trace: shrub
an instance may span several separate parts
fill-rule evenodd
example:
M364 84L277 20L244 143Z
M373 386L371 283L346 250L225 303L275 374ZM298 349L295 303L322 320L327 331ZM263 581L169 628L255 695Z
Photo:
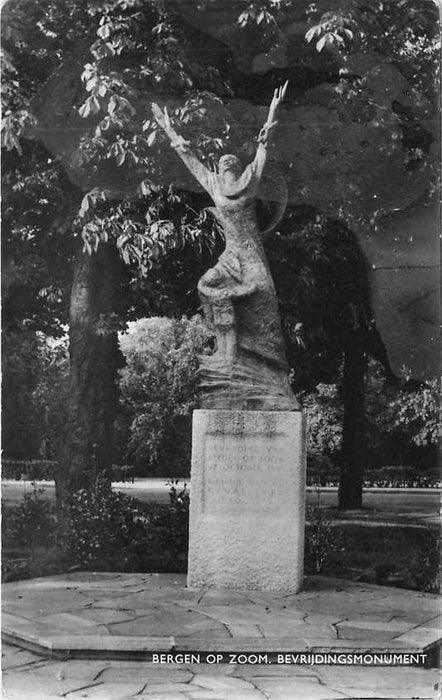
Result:
M71 565L89 570L138 571L155 571L174 572L185 571L187 563L189 495L186 487L178 493L176 481L170 484L170 505L144 504L131 497L110 491L103 478L98 478L91 490L82 489L73 494L64 517L63 548Z
M440 532L435 532L431 528L426 528L425 536L422 539L421 545L412 559L410 563L410 572L413 584L416 589L421 591L440 594L441 590L441 561L440 557L441 539Z
M169 570L180 572L185 572L187 569L189 513L189 493L186 483L181 491L177 490L178 481L172 481L168 484L170 487L170 506L160 510L153 521L153 525L158 545L164 553L163 565Z
M50 502L41 497L42 489L37 489L34 484L33 492L25 494L24 499L19 505L4 507L3 512L2 545L2 580L6 582L56 573L60 572L60 564L57 560L58 555L55 551L57 537L56 518Z
M342 534L331 522L321 508L311 508L307 510L307 518L305 536L305 555L304 559L306 574L319 574L327 564L336 552L343 549L343 543Z
M64 514L63 531L63 548L73 564L83 568L95 570L129 570L137 564L137 546L145 534L145 529L148 519L141 503L130 497L111 491L104 478L99 476L91 489L81 489L73 494Z
M33 483L33 491L25 494L22 502L17 506L5 509L3 513L3 535L5 539L32 550L38 547L49 545L54 541L56 526L56 519L49 502L41 497L44 490L37 488Z

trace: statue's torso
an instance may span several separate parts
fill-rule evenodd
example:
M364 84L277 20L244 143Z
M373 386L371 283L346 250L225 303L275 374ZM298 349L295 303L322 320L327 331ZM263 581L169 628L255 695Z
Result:
M238 340L238 346L249 353L258 355L279 366L286 368L286 360L277 297L260 236L255 207L255 199L247 192L240 197L233 199L219 195L214 199L217 206L217 217L222 225L226 240L226 248L219 261L220 265L226 259L226 273L225 285L229 286L228 257L235 256L239 262L242 284L247 287L253 286L254 290L249 296L231 296L235 312Z
M258 182L252 171L252 177L241 179L248 184L236 195L225 196L219 179L214 173L210 193L216 206L214 212L224 231L226 246L216 265L204 275L198 284L203 308L214 324L217 340L217 351L212 357L203 357L200 368L200 379L202 391L202 405L206 408L234 408L240 410L298 410L299 406L291 391L287 378L287 367L277 297L263 247L255 209Z

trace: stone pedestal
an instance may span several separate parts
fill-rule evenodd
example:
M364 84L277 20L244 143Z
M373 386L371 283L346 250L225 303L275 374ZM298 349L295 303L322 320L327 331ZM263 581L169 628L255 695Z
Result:
M301 412L212 410L195 410L193 416L193 427L188 585L193 587L212 586L240 590L248 589L298 592L302 586L303 572L305 509L305 434L304 419Z

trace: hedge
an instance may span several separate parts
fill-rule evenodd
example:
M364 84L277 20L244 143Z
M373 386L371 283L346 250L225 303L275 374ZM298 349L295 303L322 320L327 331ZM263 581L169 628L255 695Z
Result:
M440 488L442 485L442 475L438 469L419 472L414 467L398 466L386 466L378 469L373 469L367 468L364 472L363 486L366 488L374 487L385 488ZM334 487L339 486L339 471L335 466L327 471L307 468L307 485L311 486Z
M22 460L2 459L2 479L7 479L39 481L54 481L57 467L57 462L53 460ZM129 465L112 465L112 481L134 481L134 467Z
M2 479L29 480L33 480L50 481L54 480L57 462L52 460L24 460L2 459Z

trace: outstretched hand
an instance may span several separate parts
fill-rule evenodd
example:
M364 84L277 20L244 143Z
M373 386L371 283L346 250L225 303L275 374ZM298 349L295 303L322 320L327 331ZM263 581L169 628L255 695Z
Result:
M286 93L288 85L288 81L286 81L284 85L279 87L280 88L275 89L270 107L269 112L267 119L266 124L269 128L277 123L273 120L275 120L275 115L277 110L279 106L282 102Z
M267 141L270 130L275 127L277 123L276 116L277 109L284 99L288 85L288 80L285 84L276 89L275 89L266 122L263 126L258 137L258 141L265 144Z
M189 142L187 141L175 131L171 123L171 122L167 107L165 107L163 111L154 101L152 104L152 112L156 121L165 132L169 138L172 146L173 147L181 151L186 151L189 146Z
M165 107L163 112L157 103L152 102L152 112L156 121L166 133L170 134L172 130L170 119L168 112L167 107Z

